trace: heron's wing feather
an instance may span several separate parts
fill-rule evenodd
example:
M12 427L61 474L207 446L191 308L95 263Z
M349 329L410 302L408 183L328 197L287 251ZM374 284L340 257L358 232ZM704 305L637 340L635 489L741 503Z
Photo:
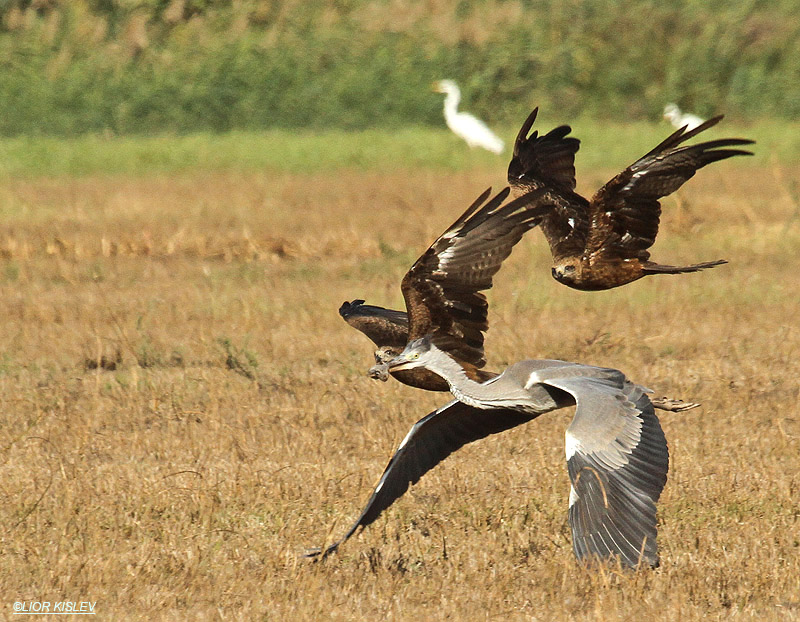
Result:
M577 406L574 418L566 432L566 450L568 471L572 485L570 497L569 520L573 535L573 551L579 559L617 557L626 566L635 567L641 562L654 566L658 565L657 543L656 504L666 483L669 457L666 439L650 402L642 387L610 375L606 378L578 377L546 380L547 384L571 393L575 397Z
M364 300L355 300L351 302L344 302L339 309L339 313L348 324L365 334L378 347L388 346L401 348L405 346L408 340L408 317L406 312L387 309L377 306L363 304Z
M529 193L502 205L509 192L507 188L488 201L490 190L483 193L467 210L414 264L402 281L402 289L409 315L409 341L432 333L437 346L456 359L480 367L485 363L483 347L485 331L488 327L488 303L482 291L491 287L493 277L524 233L534 226L548 208L538 205L539 191Z
M457 401L453 401L429 414L414 425L393 455L360 516L342 538L324 551L323 556L327 555L354 534L359 527L365 527L375 521L383 511L389 507L425 474L451 454L465 445L490 435L504 431L532 420L536 416L511 410L480 410Z
M753 141L742 139L721 139L688 146L681 146L685 141L719 122L723 117L718 116L689 131L682 127L607 183L595 194L590 203L590 233L587 243L587 253L592 254L608 254L615 257L635 258L645 262L649 257L648 248L654 243L658 231L661 209L659 200L677 190L701 168L711 163L738 155L753 155L748 151L728 147L752 144Z

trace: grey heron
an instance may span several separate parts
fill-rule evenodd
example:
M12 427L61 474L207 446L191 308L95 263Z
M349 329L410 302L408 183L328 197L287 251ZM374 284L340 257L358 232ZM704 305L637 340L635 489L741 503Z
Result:
M419 420L411 429L390 460L360 516L341 539L322 550L312 551L309 556L327 557L358 530L374 522L382 512L406 492L409 487L461 446L531 421L541 414L567 406L578 405L564 438L567 468L571 484L568 515L576 558L587 561L618 559L625 567L658 566L656 505L667 479L669 455L666 439L644 388L631 382L618 370L555 360L527 360L511 365L502 374L482 383L470 379L458 362L435 344L435 339L426 336L412 342L388 365L395 370L424 368L444 378L456 399Z
M437 92L446 94L444 105L444 115L447 126L451 131L464 140L471 148L477 146L497 154L502 153L505 147L504 143L483 121L468 113L458 111L461 95L460 89L453 80L441 80L434 83L433 88Z
M694 272L727 263L721 260L682 266L665 265L650 261L649 248L655 243L661 212L660 199L674 192L706 165L735 156L753 154L749 151L729 148L754 143L745 139L720 139L682 147L684 142L718 123L724 117L718 116L691 129L681 128L608 182L588 201L576 192L574 157L580 142L569 135L570 127L561 126L542 136L537 132L529 133L538 112L538 107L529 116L517 135L512 158L508 168L508 180L516 194L546 189L545 199L554 206L541 221L540 226L549 244L553 259L552 276L561 283L578 290L606 290L626 284L648 275Z

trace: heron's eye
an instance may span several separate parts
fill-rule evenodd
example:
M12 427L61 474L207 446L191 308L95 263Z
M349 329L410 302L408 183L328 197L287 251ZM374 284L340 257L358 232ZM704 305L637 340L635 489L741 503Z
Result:
M409 357L410 360L417 360L419 357L419 353L417 352L413 352Z

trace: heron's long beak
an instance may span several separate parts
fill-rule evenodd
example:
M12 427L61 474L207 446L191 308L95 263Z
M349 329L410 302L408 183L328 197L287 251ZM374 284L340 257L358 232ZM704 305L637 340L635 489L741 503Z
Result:
M414 361L409 361L402 353L386 364L389 372L402 371L400 370L410 369L414 367Z
M406 363L402 363L395 365L389 365L389 370L390 372L394 372L403 370L410 369L413 367L410 362L404 362Z

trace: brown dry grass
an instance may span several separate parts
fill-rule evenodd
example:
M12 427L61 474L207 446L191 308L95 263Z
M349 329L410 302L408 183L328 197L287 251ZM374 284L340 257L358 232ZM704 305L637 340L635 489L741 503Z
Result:
M800 615L800 446L798 314L800 228L796 207L774 171L721 165L702 172L665 209L664 227L653 257L666 262L730 259L731 264L696 276L654 278L610 292L585 295L553 282L539 233L525 239L496 280L487 348L491 368L526 357L559 357L620 368L659 393L703 402L702 410L660 415L672 452L671 475L660 505L662 568L637 574L584 570L573 561L566 518L568 485L561 444L570 412L560 412L461 451L435 470L372 526L324 564L305 563L297 554L341 534L356 515L394 447L414 421L447 399L393 383L377 384L363 376L372 356L367 340L345 325L335 312L342 300L363 297L377 304L400 305L399 280L415 256L489 183L502 184L502 177L482 171L450 175L445 192L433 172L379 176L349 172L320 178L220 175L174 178L7 181L0 185L3 347L0 357L0 558L0 595L6 620L15 600L96 600L100 619L343 620L467 620L798 619ZM583 177L598 183L605 175L593 171Z

